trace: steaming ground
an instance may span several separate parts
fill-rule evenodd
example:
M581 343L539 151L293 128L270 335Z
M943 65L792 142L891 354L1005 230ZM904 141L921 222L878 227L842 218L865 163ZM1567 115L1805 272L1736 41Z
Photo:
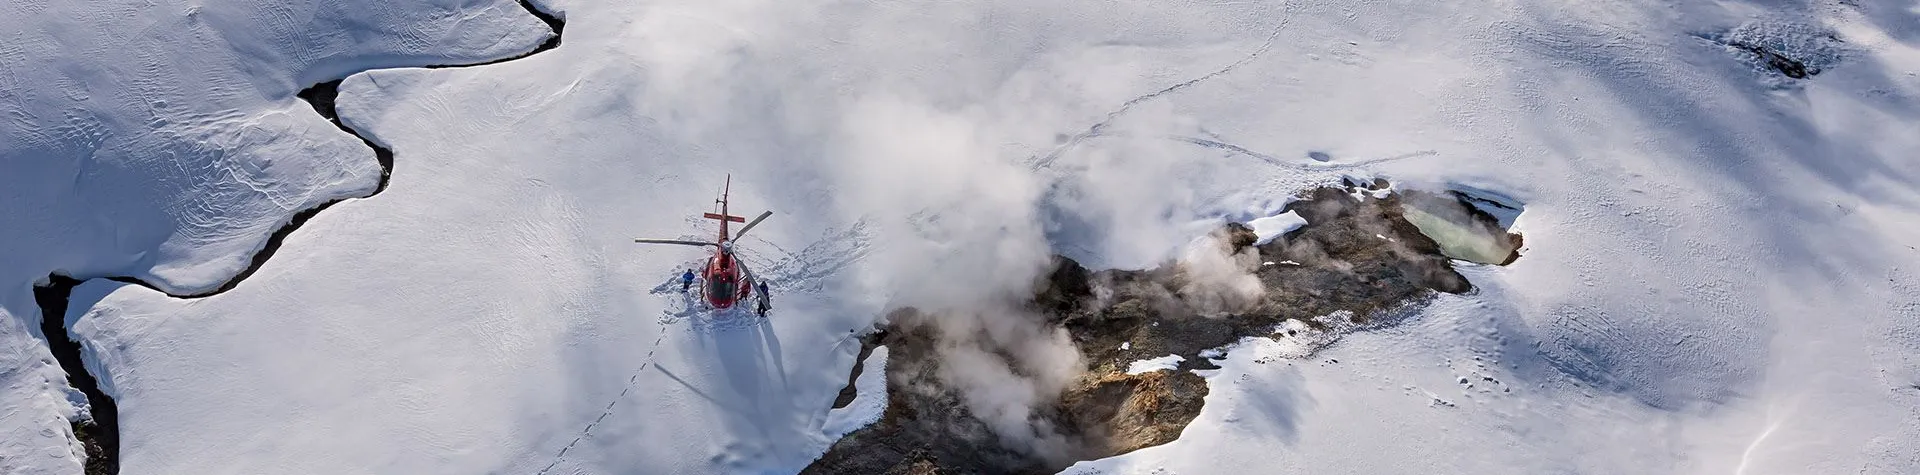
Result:
M1206 378L1206 405L1175 442L1067 469L1071 473L1355 472L1902 473L1918 471L1920 328L1914 149L1920 148L1920 14L1896 1L1437 4L1417 1L804 3L751 0L687 3L538 1L568 19L564 45L525 59L470 69L389 69L351 75L339 87L341 121L395 154L391 182L379 196L340 203L312 218L240 286L197 301L97 279L76 289L68 320L121 412L123 467L143 473L795 473L829 448L829 412L860 346L856 334L896 307L934 309L984 337L946 351L955 362L991 350L1070 358L1051 331L1004 320L1060 254L1097 268L1147 269L1222 222L1274 216L1287 197L1351 172L1437 189L1488 189L1524 204L1525 257L1506 267L1461 266L1477 293L1441 297L1397 328L1355 334L1306 360L1280 342L1240 342ZM541 42L547 29L510 3L311 6L29 1L6 4L0 45L1 173L1 294L0 472L76 474L80 466L65 424L76 412L37 335L30 285L50 273L134 275L178 294L219 287L281 221L301 209L377 187L374 157L291 96L303 86L366 68L505 58ZM763 321L663 318L675 298L648 293L697 251L634 247L632 236L687 234L726 171L734 174L736 205L779 212L744 243L758 268L779 268L773 318ZM948 375L952 380L1013 389L993 408L1013 416L1048 380L1009 385L985 365ZM1044 376L1057 368L1029 361L1017 373Z
M1299 216L1305 225L1265 240L1256 229L1234 222L1190 243L1176 259L1150 270L1090 270L1061 257L1029 301L997 319L1052 331L1050 340L1003 332L981 331L952 316L905 309L890 316L878 335L865 339L889 349L886 412L874 423L841 439L801 473L1055 473L1079 461L1103 458L1174 441L1201 410L1210 389L1197 373L1220 369L1211 363L1242 338L1271 338L1293 348L1293 358L1305 357L1355 330L1389 328L1423 307L1438 292L1458 294L1473 290L1441 254L1445 248L1408 220L1416 204L1437 214L1474 215L1472 223L1499 224L1494 216L1475 212L1464 198L1446 207L1431 194L1414 191L1394 192L1384 179L1366 184L1318 188L1285 205L1284 215ZM1005 349L1015 343L1069 347L1074 357ZM957 354L952 349L983 347L989 350Z

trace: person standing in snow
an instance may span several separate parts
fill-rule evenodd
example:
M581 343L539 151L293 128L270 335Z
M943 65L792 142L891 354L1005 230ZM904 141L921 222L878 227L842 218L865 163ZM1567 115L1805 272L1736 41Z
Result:
M684 272L681 276L682 288L683 293L687 292L690 288L695 278L693 271L689 269Z
M767 312L770 308L770 293L767 284L763 279L755 283L758 294L757 311L760 317L765 317Z

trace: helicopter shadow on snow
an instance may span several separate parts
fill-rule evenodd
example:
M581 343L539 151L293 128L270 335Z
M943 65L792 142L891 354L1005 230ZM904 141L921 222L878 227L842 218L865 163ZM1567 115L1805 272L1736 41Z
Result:
M669 308L663 310L662 324L686 322L692 335L694 359L706 362L701 369L655 364L652 369L722 410L718 428L730 435L712 462L740 471L755 471L778 464L780 457L791 450L774 441L801 439L801 434L788 433L791 429L781 415L794 412L780 339L769 321L740 306L727 309L714 309L706 305L696 292L682 292L678 281L674 280L655 288L655 292L669 300Z
M662 310L661 325L670 325L686 322L691 332L702 337L701 344L717 344L733 348L744 348L749 347L763 349L784 384L786 378L779 340L767 317L758 316L744 304L725 309L713 308L700 297L697 291L683 291L677 278L668 280L650 290L651 294L666 296L668 303L667 308ZM704 282L697 280L689 288L698 289Z
M714 442L720 444L708 461L730 472L740 473L763 472L782 465L781 459L794 450L781 441L805 440L806 433L796 432L787 416L797 411L785 373L777 337L772 334L771 326L763 325L739 331L697 334L699 358L707 363L678 367L671 365L654 365L651 369L717 409L712 423L706 430L717 432Z

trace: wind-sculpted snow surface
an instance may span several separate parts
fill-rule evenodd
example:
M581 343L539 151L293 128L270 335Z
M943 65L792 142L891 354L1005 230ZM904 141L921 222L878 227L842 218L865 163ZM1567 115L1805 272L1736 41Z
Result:
M30 287L54 273L84 278L122 275L181 296L213 291L240 274L273 233L298 213L338 199L368 195L379 185L382 170L364 143L332 127L294 94L309 85L370 68L478 62L523 54L552 33L513 1L427 1L123 2L26 0L0 4L0 180L0 224L0 317L0 339L23 350L0 353L0 363L10 369L0 380L0 473L64 472L78 470L62 407L64 379L44 348L31 350L29 329L40 320Z
M1005 328L992 311L1031 289L1055 252L1097 267L1148 267L1227 217L1269 217L1276 201L1345 173L1377 174L1431 189L1491 189L1523 203L1524 258L1506 267L1462 266L1479 293L1441 298L1400 327L1351 335L1309 361L1254 341L1228 349L1199 416L1174 442L1068 471L1214 473L1222 466L1285 473L1433 471L1451 473L1920 472L1920 413L1916 230L1920 100L1920 15L1894 0L1781 5L1734 2L1123 1L811 2L744 0L728 2L568 2L565 47L484 68L374 71L345 79L337 103L343 123L396 153L391 184L378 198L341 203L309 221L242 287L186 303L146 288L94 281L75 289L76 335L86 339L122 407L123 465L151 473L538 473L777 473L797 471L830 446L828 413L870 323L891 308L911 306L979 316L975 328ZM55 191L120 162L77 160L94 168L27 169L24 219L46 228L17 269L146 275L181 292L214 285L259 242L226 238L257 235L299 206L372 189L366 151L288 98L340 56L286 54L317 61L301 73L225 82L184 77L207 96L256 98L286 114L247 122L313 137L250 162L237 152L197 169L209 184L280 201L200 202L148 191L199 183L172 175L92 181L83 201ZM777 210L743 246L784 263L770 319L660 318L678 296L648 293L699 251L633 247L633 235L679 235L730 170L736 205ZM102 132L188 102L120 104L104 129L35 108L37 129L82 144L161 136ZM1819 52L1817 76L1778 78L1756 54L1714 39L1749 38L1782 55ZM139 87L142 67L202 71L228 57L154 54L96 75ZM184 19L140 29L190 45L225 38ZM236 113L238 105L164 119L168 125ZM248 8L206 5L197 16L241 19ZM22 406L53 415L54 396L32 391ZM202 214L135 213L121 201ZM457 33L537 43L540 35ZM29 83L61 98L53 77ZM1830 31L1836 43L1789 36Z
M24 252L10 253L6 271L42 275L53 269L76 275L120 274L138 278L175 294L191 294L217 287L239 271L272 230L296 212L331 200L367 194L377 185L380 171L369 150L352 137L334 130L293 94L313 84L372 68L485 61L530 50L552 33L513 2L431 2L402 6L387 2L227 2L213 6L179 2L9 2L0 57L8 58L0 78L0 106L8 117L0 152L5 158L11 205L0 219L39 232L21 233L9 245Z

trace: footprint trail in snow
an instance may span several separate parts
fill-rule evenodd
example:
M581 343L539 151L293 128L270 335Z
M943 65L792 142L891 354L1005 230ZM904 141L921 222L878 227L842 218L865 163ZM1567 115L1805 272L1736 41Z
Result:
M770 285L783 291L819 291L823 281L865 257L871 246L871 233L864 219L847 228L829 231L824 237L796 253L787 251L765 240L756 240L786 256L775 259L744 249L738 251L740 256L754 267L765 269ZM566 455L582 441L591 437L595 428L614 414L619 402L627 398L636 386L640 375L653 365L655 355L664 342L667 331L673 324L686 320L694 332L709 333L749 327L760 324L764 318L738 308L719 310L707 307L690 293L679 288L680 282L676 275L647 290L650 295L677 295L662 312L659 334L619 395L607 403L602 413L590 422L567 444L559 450L549 464L538 471L536 475L545 475L565 460ZM690 261L677 268L698 269L700 261ZM704 282L696 281L691 287L697 288Z
M656 340L648 351L643 363L633 372L625 388L620 392L619 396L610 401L606 406L603 413L587 424L578 435L558 452L552 462L537 473L541 475L545 475L562 461L568 452L576 446L581 441L591 437L593 430L602 422L613 414L618 403L625 398L635 387L639 377L653 362L654 355L664 340L668 326L662 325Z

